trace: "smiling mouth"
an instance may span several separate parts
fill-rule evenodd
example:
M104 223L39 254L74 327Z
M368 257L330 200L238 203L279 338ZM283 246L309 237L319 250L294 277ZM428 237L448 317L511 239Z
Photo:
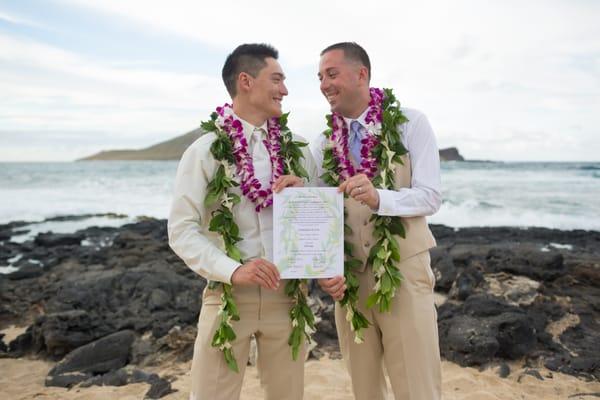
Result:
M331 103L336 99L337 95L337 93L326 93L325 96L328 102Z

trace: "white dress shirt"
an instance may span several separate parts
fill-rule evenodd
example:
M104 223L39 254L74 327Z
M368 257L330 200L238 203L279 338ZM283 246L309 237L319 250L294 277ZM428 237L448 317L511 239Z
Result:
M215 134L211 132L200 137L185 151L178 166L173 197L168 223L169 244L176 254L194 271L209 280L231 283L231 276L240 263L228 257L223 250L222 238L218 233L208 231L211 216L204 204L208 184L212 179L219 165L210 152L210 146L215 138ZM241 202L233 207L234 219L239 228L239 236L244 239L235 244L241 252L243 261L255 258L263 258L273 262L273 230L272 207L256 212L254 203L242 194L239 187L233 187L228 192L240 195ZM267 150L261 138L258 128L236 116L242 122L244 134L249 144L249 150L254 160L255 175L265 188L270 186L271 172L271 164ZM301 162L313 181L316 176L316 167L309 150L305 146L302 150L305 157ZM294 135L294 140L306 141L302 138ZM260 128L267 132L266 123Z
M401 141L409 152L411 167L411 187L398 190L391 190L377 189L380 201L379 209L375 212L379 215L408 217L419 216L429 216L438 211L441 205L441 185L439 153L433 131L425 115L418 110L402 108L400 109L409 121L399 126L402 132ZM329 141L322 133L312 147L313 154L320 176L322 176L323 150ZM365 119L368 108L356 120L366 127ZM354 119L344 118L348 127Z

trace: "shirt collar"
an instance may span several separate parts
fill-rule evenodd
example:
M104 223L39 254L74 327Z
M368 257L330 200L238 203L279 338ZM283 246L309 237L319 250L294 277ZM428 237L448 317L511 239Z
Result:
M250 123L242 118L238 116L235 113L233 114L235 118L239 119L242 124L244 136L249 144L251 139L251 138L255 129L259 128L264 130L264 132L268 132L267 129L267 121L266 121L260 126L255 126Z
M368 105L358 118L348 118L344 117L344 120L348 129L350 129L350 125L352 121L357 120L363 127L367 127L366 126L365 120L369 109Z

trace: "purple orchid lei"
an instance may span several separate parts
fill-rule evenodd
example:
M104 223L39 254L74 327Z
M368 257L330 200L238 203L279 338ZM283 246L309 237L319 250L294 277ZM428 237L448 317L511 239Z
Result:
M348 128L342 115L338 113L332 113L332 131L331 140L333 144L333 151L339 166L337 170L342 180L346 180L358 173L364 173L371 179L376 175L378 167L377 160L372 153L372 150L379 144L380 140L376 133L380 131L382 119L382 106L384 98L384 91L378 88L370 88L370 98L369 107L365 119L367 126L367 132L361 141L361 156L362 160L359 167L356 170L348 157Z
M269 155L272 166L272 173L269 187L265 189L255 175L252 157L248 151L248 143L243 133L243 127L241 121L234 116L232 106L226 103L221 107L217 107L216 111L218 115L216 123L220 126L230 139L233 145L233 152L236 163L236 172L240 179L240 187L244 196L254 203L257 212L272 205L273 201L272 185L278 178L284 174L284 162L280 154L281 147L280 143L281 129L277 118L272 118L267 121L267 137L263 141Z

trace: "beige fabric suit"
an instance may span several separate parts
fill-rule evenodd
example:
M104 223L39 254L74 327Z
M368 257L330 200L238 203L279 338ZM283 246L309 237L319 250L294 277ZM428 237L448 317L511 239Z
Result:
M345 318L346 311L336 303L335 317L341 349L352 379L353 390L357 400L371 400L384 399L386 395L384 366L388 373L396 400L433 400L441 398L441 378L436 309L434 305L433 291L435 280L430 264L429 249L435 246L435 242L424 217L401 218L406 231L406 239L398 238L401 260L398 266L404 279L391 304L391 313L380 313L376 307L367 310L365 303L375 284L371 266L366 263L369 252L374 243L373 234L373 223L368 223L373 211L350 198L344 201L348 211L347 221L353 232L345 237L353 246L353 255L364 264L357 275L360 283L359 308L373 325L365 330L365 341L361 344L354 343L354 334ZM411 186L410 156L404 155L404 165L397 165L395 176L396 189Z
M212 337L219 322L220 290L205 289L192 362L190 400L227 400L239 398L252 335L256 338L258 358L257 362L261 381L267 400L300 400L303 395L304 350L299 354L297 362L292 359L291 349L287 342L291 329L289 314L291 302L284 292L285 281L281 281L278 291L263 289L257 286L241 287L234 286L232 291L240 312L240 321L232 321L237 338L232 347L240 372L236 373L229 370L221 352L211 346ZM169 244L190 268L206 279L229 283L233 272L240 264L221 251L222 239L215 233L208 230L212 209L205 207L204 202L207 186L219 165L210 152L210 146L216 137L212 132L202 136L187 149L179 164L168 225ZM272 261L272 207L256 213L252 202L243 196L238 186L230 190L242 199L233 209L234 218L240 229L239 235L244 239L237 244L245 261L259 257ZM244 132L252 151L256 177L268 183L271 176L271 166L267 152L257 133L257 128L242 120ZM310 151L304 147L302 163L312 180L316 177L316 168ZM305 141L300 137L296 136L294 140Z
M261 384L265 392L266 399L275 400L284 399L297 400L303 397L305 349L302 349L296 361L292 359L288 338L292 330L289 318L290 300L283 291L285 281L281 281L280 289L276 292L255 286L249 287L234 287L233 291L240 313L240 320L232 323L237 339L232 348L240 370L237 374L229 370L221 352L211 346L212 337L219 322L220 290L205 289L203 296L203 304L198 324L198 334L195 343L191 374L192 389L190 399L203 400L239 399L242 381L248 360L251 336L255 335L257 344L257 363Z

